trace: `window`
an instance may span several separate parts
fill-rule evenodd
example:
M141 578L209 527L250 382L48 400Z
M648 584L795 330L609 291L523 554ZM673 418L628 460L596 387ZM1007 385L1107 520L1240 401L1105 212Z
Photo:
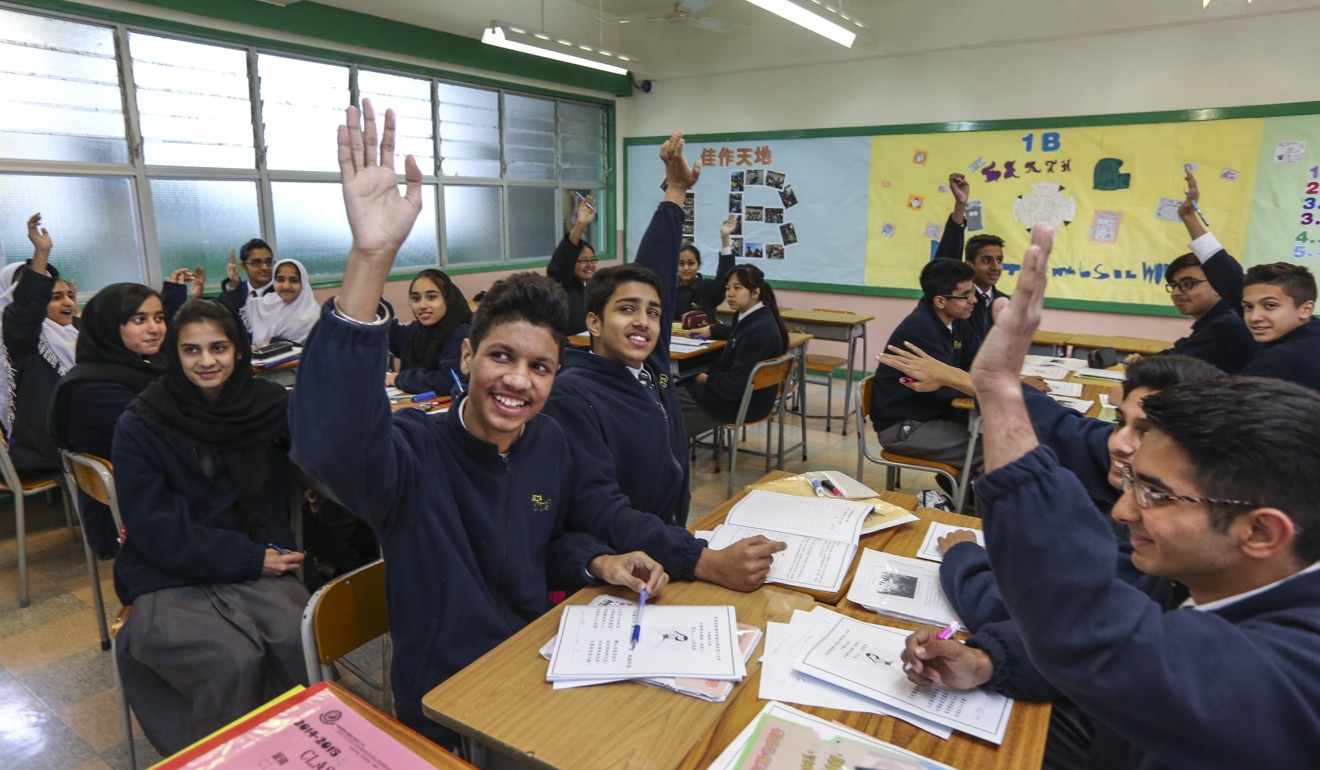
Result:
M400 277L427 266L502 268L512 263L543 266L572 219L577 193L601 195L608 188L609 106L481 86L244 46L168 36L127 25L0 9L0 241L7 261L27 258L26 218L40 210L55 242L52 263L78 281L84 297L110 282L128 280L156 284L176 268L203 266L213 291L225 275L228 253L252 237L264 237L279 256L301 259L313 277L338 278L352 239L343 212L333 140L347 105L365 98L396 113L397 170L403 174L403 156L413 154L423 174L423 212L395 262ZM602 221L590 229L610 233Z

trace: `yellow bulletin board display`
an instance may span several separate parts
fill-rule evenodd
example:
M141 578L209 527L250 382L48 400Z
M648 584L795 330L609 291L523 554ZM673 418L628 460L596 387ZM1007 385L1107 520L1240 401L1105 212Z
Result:
M964 173L971 185L967 236L990 232L1006 240L1003 288L1011 293L1034 223L1045 220L1057 228L1048 306L1176 316L1162 285L1167 262L1187 251L1187 233L1175 211L1184 194L1183 166L1194 169L1201 191L1200 205L1219 241L1246 266L1286 260L1320 271L1320 102L1211 110L1070 118L688 137L688 156L708 159L688 214L699 246L708 226L759 193L748 184L755 158L739 166L737 147L759 146L791 183L796 203L784 213L796 221L792 241L760 266L777 286L816 291L918 297L917 274L933 253L953 203L947 184L949 173ZM635 245L655 207L656 147L665 137L626 139L626 243ZM757 240L768 240L751 220L745 225Z

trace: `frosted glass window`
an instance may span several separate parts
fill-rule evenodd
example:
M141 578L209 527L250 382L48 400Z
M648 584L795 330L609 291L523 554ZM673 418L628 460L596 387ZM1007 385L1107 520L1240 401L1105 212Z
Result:
M53 246L50 261L60 272L63 279L77 279L80 298L84 299L103 286L120 281L142 282L142 253L135 216L131 179L115 177L85 177L2 174L0 178L0 242L6 263L31 258L33 248L27 237L26 222L33 213L41 212L44 227L49 231Z
M396 117L396 169L402 172L404 158L409 154L414 155L423 174L435 176L438 172L435 162L430 82L425 80L361 70L358 77L360 98L370 99L382 122L386 108L394 109Z
M130 33L130 47L140 124L144 142L144 157L147 164L255 169L254 139L246 53L243 51L134 33Z
M352 242L351 232L345 214L341 187L338 182L324 183L273 182L271 186L277 238L277 258L294 258L302 261L312 276L342 274ZM395 267L424 267L438 265L435 201L435 186L426 184L422 191L423 206L413 229L396 259Z
M604 111L602 107L561 103L559 107L559 120L561 163L561 177L565 180L603 183L606 164L606 149L607 135Z
M272 169L338 171L337 155L334 150L337 127L344 122L346 109L350 103L348 67L259 54L258 69L268 167Z
M510 186L508 190L509 218L510 260L542 258L548 261L560 239L555 230L555 201L557 190L552 188L519 187Z
M569 231L575 223L581 195L583 197L590 195L595 197L597 210L596 217L585 230L582 237L592 245L598 251L604 248L604 244L600 243L598 239L599 232L607 231L606 219L608 215L607 208L604 204L604 191L599 189L562 190L561 201L563 216L563 223L560 231L561 235Z
M457 265L495 263L502 262L502 218L501 189L495 187L445 185L444 190L447 256L447 265Z
M497 178L501 177L499 118L499 99L498 92L440 83L438 88L441 170L444 175Z
M127 163L129 154L112 29L5 10L0 10L0 156L36 160L77 161L112 163Z
M557 173L556 150L555 102L548 100L507 94L505 98L505 155L507 163L507 177L517 179L554 179Z
M250 239L261 235L256 183L242 181L174 180L151 180L151 186L163 274L166 278L174 269L201 266L207 271L207 284L216 288L225 277L229 253Z

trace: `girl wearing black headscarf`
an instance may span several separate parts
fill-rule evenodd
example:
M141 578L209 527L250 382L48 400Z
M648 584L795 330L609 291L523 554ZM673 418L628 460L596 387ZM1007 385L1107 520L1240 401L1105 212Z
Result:
M175 317L165 344L171 356L162 379L146 387L117 424L112 455L126 538L114 564L115 588L122 602L133 605L133 613L117 637L117 659L125 693L149 740L162 754L173 753L297 684L306 684L299 629L301 613L309 594L295 575L304 555L290 550L287 390L254 377L249 361L251 342L234 313L217 301L199 300L188 303Z
M391 328L389 352L400 358L400 372L386 374L386 383L408 393L448 393L453 389L460 366L462 341L469 335L472 312L462 292L445 273L437 269L425 269L414 278L409 289L409 306L417 320L405 325L396 321Z

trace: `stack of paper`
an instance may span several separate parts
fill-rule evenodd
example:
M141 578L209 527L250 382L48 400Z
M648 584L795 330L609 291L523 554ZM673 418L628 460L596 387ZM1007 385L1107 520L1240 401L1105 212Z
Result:
M1099 369L1088 367L1084 367L1076 372L1076 376L1120 382L1126 378L1126 373L1122 370Z
M918 687L908 680L901 657L909 632L856 620L819 606L811 613L795 612L790 625L767 623L767 651L762 661L760 698L808 705L890 715L946 739L954 729L998 744L1002 743L1013 702L1004 696L979 690L957 691L941 686Z
M760 535L787 543L787 549L776 554L766 581L830 592L840 589L857 548L862 522L874 506L854 501L802 497L755 490L733 507L724 523L715 528L708 547L718 550L745 538Z
M958 619L941 586L938 567L923 561L884 553L870 549L864 549L855 578L848 593L848 599L877 613L915 622L946 626Z
M629 680L681 678L737 682L746 677L745 657L739 645L735 608L731 606L680 606L648 605L639 617L637 607L611 603L596 605L565 606L550 656L547 680L554 683L569 682L595 684ZM631 642L634 625L640 621L640 635L635 647Z
M1083 391L1083 387L1081 383L1052 380L1043 380L1049 388L1049 394L1051 397L1062 396L1066 397L1077 398L1081 396Z
M1028 355L1024 357L1024 364L1036 366L1055 366L1060 367L1068 371L1075 371L1086 366L1087 361L1083 358L1059 357L1035 355Z
M865 484L843 473L836 471L810 471L804 473L781 477L749 486L747 491L760 490L803 497L817 497L812 481L828 480L841 492L840 497L866 503L872 506L872 510L863 521L860 533L864 535L920 520L908 510L882 499L877 492Z
M280 364L299 359L303 348L299 346L295 346L290 349L280 353L266 357L258 358L254 356L252 363L255 368L268 368L276 366Z
M825 767L908 770L953 770L949 766L921 756L839 724L825 720L779 703L770 702L710 766L709 770L800 770L807 767Z
M608 681L635 681L713 702L723 702L731 692L735 682L725 680L682 677L649 677L641 680L623 679ZM744 665L762 637L762 631L755 626L739 623L736 630L738 646ZM597 597L588 606L620 606L635 611L636 601L606 595ZM566 689L608 683L602 680L580 680L576 681L556 681L553 685L554 689ZM558 637L555 636L541 648L540 653L547 660L551 660Z
M1092 400L1085 400L1049 393L1050 397L1057 403L1084 415L1094 406L1095 402Z
M970 530L966 528L932 521L923 540L922 544L917 553L917 558L940 562L944 561L938 547L938 540L951 533L960 530L973 532L977 543L984 546L984 536L981 530Z
M700 340L689 337L675 335L671 337L670 343L671 351L693 351L703 349L710 344L708 340Z

